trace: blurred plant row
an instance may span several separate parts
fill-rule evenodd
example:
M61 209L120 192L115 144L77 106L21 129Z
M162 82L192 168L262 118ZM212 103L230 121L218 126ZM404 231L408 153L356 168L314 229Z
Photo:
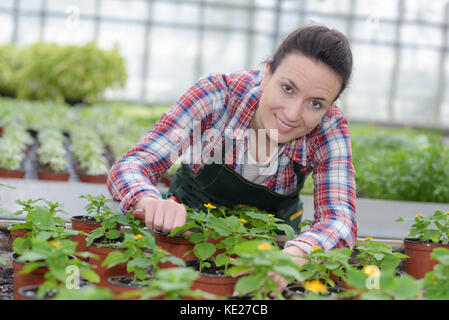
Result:
M82 46L70 45L62 45L54 43L38 43L25 47L19 47L12 45L0 45L0 95L24 99L37 100L50 100L69 103L92 102L100 98L106 89L124 87L127 77L125 63L117 48L110 50L101 50L93 42Z

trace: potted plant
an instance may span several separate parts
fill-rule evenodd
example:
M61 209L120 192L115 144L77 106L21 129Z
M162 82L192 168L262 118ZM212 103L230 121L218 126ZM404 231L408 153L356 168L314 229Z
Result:
M61 283L67 285L69 268L76 268L80 276L90 282L98 282L99 278L88 263L80 259L77 259L77 255L82 257L91 256L88 252L75 252L76 244L73 240L65 239L57 239L50 241L40 239L37 237L31 239L31 243L30 247L20 253L13 253L11 257L14 265L16 265L14 274L15 280L14 285L16 294L21 287L28 285L40 285L36 293L36 298L42 298L47 294L58 289ZM43 272L33 277L25 276L30 275L32 271L38 269ZM74 285L79 285L79 283L74 283ZM16 298L21 299L18 295Z
M305 292L316 294L325 295L334 294L343 290L337 286L336 280L345 275L345 271L350 267L349 262L352 252L352 250L346 247L324 251L321 247L315 246L310 253L303 256L309 262L301 266L300 274L302 279L301 283L289 285L286 290L291 294L298 294L302 295Z
M7 178L24 178L25 174L25 160L30 146L33 142L33 140L29 133L21 126L13 121L12 123L7 126L4 133L0 138L0 177Z
M158 271L160 262L170 261L173 265L184 266L185 264L183 260L173 256L156 245L153 235L143 229L139 229L137 233L124 231L124 240L119 244L114 245L126 248L124 251L113 251L108 254L102 264L103 267L111 268L119 264L126 263L126 270L129 275L120 275L108 278L108 281L111 289L118 295L124 292L136 290L143 287L142 282L148 278L152 278L152 274Z
M431 258L439 262L439 263L435 265L433 270L427 273L426 274L423 280L423 285L424 289L423 296L426 298L434 300L449 300L449 249L440 247L440 248L434 248L431 254Z
M409 234L404 240L405 254L410 257L406 261L406 272L416 278L420 279L424 277L426 273L430 272L438 261L432 260L430 256L432 251L436 248L440 247L449 248L449 212L444 212L440 210L436 210L432 215L424 216L420 213L417 214L412 221L415 222L411 225ZM402 217L396 220L399 222L406 221Z
M63 181L67 181L71 175L68 172L68 165L66 155L66 151L64 143L65 138L62 132L56 129L50 129L46 128L39 131L37 136L38 140L38 148L36 152L37 157L35 163L38 178L42 180Z
M89 202L84 208L87 213L83 215L77 215L71 217L71 225L74 230L82 231L85 234L80 234L74 237L78 244L77 251L86 251L87 248L86 243L86 239L89 234L94 230L101 227L101 221L115 213L111 209L107 204L113 201L109 199L103 195L93 196L88 194L86 195L81 195L80 198L85 199ZM117 231L120 228L120 224L117 225Z
M289 283L295 280L302 281L303 277L299 271L299 266L292 260L292 256L284 252L276 246L264 240L249 240L236 245L235 251L238 257L233 260L233 265L228 269L227 274L235 277L242 273L248 273L239 278L235 285L235 292L240 295L251 294L253 299L267 299L270 293L274 294L277 299L284 299L283 295L278 289L278 284L272 276L273 272L277 273L285 279Z
M86 240L87 250L95 255L97 258L90 257L89 261L95 268L100 277L100 281L99 286L108 287L108 278L117 275L130 275L126 270L126 263L120 263L108 268L103 266L103 262L110 253L114 251L120 251L125 252L126 248L121 245L125 235L118 230L118 226L123 225L128 225L130 228L126 231L127 233L136 234L138 229L143 227L143 222L137 219L134 219L131 212L125 213L127 214L116 213L103 219L100 227L92 231Z

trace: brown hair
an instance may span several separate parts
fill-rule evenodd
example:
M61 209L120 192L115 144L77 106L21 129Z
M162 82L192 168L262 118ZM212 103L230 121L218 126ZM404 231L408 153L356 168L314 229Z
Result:
M295 51L301 53L305 56L323 63L329 67L338 75L341 77L342 83L340 91L335 100L337 99L347 86L352 72L353 59L349 41L341 32L329 28L325 26L315 25L309 25L297 29L288 35L280 45L275 52L272 59L268 62L270 66L270 72L273 74L286 56Z

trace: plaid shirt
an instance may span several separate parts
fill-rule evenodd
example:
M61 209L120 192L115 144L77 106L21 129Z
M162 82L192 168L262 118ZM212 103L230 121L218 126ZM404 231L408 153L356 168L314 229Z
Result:
M192 141L196 133L203 133L208 129L216 130L222 134L222 138L228 138L235 142L225 156L225 163L237 173L242 173L242 161L238 161L238 156L247 145L246 139L235 140L237 133L247 132L261 94L260 87L264 72L254 70L228 74L214 74L202 78L183 94L177 102L139 141L126 155L116 162L109 173L107 185L112 196L119 201L121 210L126 212L143 196L161 198L161 194L155 186L158 180ZM357 223L355 213L355 172L352 162L351 147L349 129L346 118L335 104L329 108L317 127L307 135L284 144L279 154L277 171L272 175L267 175L261 184L280 194L289 194L295 190L297 179L293 169L293 161L300 163L303 176L311 173L314 181L314 202L315 212L313 226L285 245L297 245L308 253L314 245L326 250L351 244L355 242L357 235ZM202 154L210 154L210 150L224 142L217 138L214 143L205 138L202 147ZM197 174L206 163L188 164Z

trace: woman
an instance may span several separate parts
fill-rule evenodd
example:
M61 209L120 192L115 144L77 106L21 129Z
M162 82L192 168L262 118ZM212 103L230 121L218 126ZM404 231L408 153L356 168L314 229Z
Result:
M348 40L339 32L323 26L306 26L293 31L281 44L271 60L267 62L265 71L247 71L230 74L215 74L201 79L186 92L178 101L132 149L112 167L108 180L108 187L114 198L120 201L121 210L142 210L138 217L145 219L147 227L167 232L185 223L186 211L183 205L171 200L164 200L155 186L158 180L180 155L185 155L184 163L174 176L169 192L191 207L200 207L206 203L231 206L241 204L251 205L279 216L298 231L303 207L298 195L307 174L312 173L314 181L314 195L315 217L311 228L285 244L284 251L292 254L299 265L306 262L301 256L318 246L326 250L351 244L355 241L357 232L355 212L355 185L348 124L342 112L334 103L347 86L352 70L352 55ZM286 284L281 278L274 275L282 291Z

